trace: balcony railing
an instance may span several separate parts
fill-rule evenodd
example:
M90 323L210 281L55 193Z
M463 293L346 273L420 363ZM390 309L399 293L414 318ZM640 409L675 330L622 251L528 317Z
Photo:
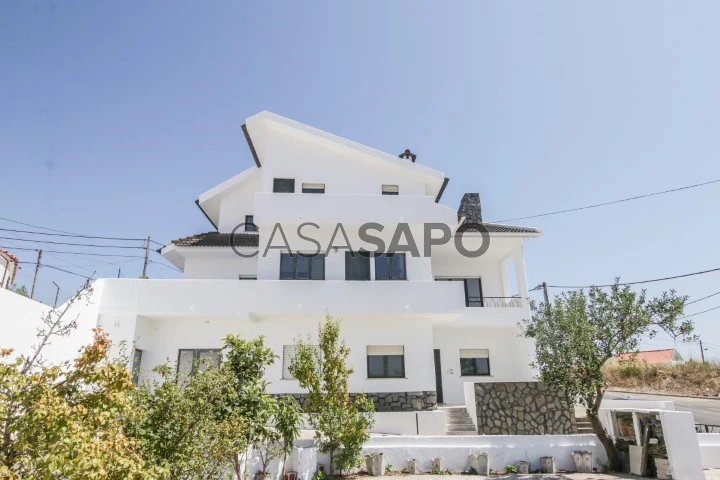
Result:
M466 298L466 307L489 307L494 308L517 307L522 307L522 301L520 297L489 297L485 296L481 297L474 297L470 296Z

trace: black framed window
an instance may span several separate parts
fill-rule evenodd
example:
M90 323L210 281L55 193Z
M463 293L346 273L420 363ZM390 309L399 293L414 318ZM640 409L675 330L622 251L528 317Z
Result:
M257 232L257 227L254 223L254 215L246 215L245 218L245 231L248 232Z
M483 301L482 286L480 278L469 278L464 280L465 291L466 305L468 307L484 307Z
M460 354L461 376L486 376L490 375L489 353L487 349L460 349Z
M179 383L183 383L191 376L208 368L212 367L219 368L221 359L221 349L180 349L178 355L177 370Z
M325 266L325 257L321 254L314 255L296 254L281 253L280 270L280 280L324 280Z
M398 185L382 185L382 195L398 195L399 193L399 189Z
M275 178L273 182L273 192L278 193L295 193L295 179L289 179Z
M376 254L374 258L375 266L375 280L406 280L406 262L404 253L386 253L384 254Z
M325 194L325 184L319 183L302 183L302 193L308 193Z
M345 252L345 280L370 280L370 253L352 252Z
M142 359L142 355L143 351L140 349L135 349L133 353L132 369L131 372L132 377L132 381L134 385L138 385L139 381L139 374L141 366Z
M404 346L367 346L367 366L368 378L405 378Z

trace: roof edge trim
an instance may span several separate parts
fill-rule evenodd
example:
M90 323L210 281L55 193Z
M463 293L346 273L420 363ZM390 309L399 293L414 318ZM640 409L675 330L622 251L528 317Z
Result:
M212 225L215 229L215 230L219 230L217 226L210 217L205 211L200 204L200 200L196 198L195 203L204 215L206 218Z
M248 145L252 155L257 167L260 168L261 164L255 148L251 137L245 123L241 127Z

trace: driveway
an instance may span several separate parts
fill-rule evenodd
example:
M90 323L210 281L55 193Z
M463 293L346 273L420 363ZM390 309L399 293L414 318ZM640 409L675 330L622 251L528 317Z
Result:
M692 412L696 423L711 425L720 425L720 399L706 398L694 398L638 393L615 392L609 391L605 394L607 399L620 399L624 398L633 399L670 400L674 402L676 410Z

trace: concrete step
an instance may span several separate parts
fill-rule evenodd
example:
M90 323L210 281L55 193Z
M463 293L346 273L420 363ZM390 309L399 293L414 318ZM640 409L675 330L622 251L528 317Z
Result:
M470 430L466 431L450 431L446 432L446 435L451 436L476 436L477 432L473 430Z
M446 425L446 431L455 431L470 430L474 430L475 428L474 424L470 423L465 423L461 424L450 424Z

